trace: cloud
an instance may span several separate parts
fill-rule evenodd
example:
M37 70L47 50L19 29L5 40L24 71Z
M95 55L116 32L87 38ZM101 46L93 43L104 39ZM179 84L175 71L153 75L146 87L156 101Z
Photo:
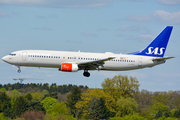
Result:
M108 31L109 29L104 28L101 28L97 29L97 31Z
M169 74L165 73L161 73L157 76L162 77L180 77L180 74L178 73Z
M47 18L45 16L39 15L38 14L37 18L43 19Z
M167 5L176 5L180 4L180 0L157 0L159 3Z
M127 20L134 21L143 22L147 21L151 21L153 19L149 16L147 15L130 15L125 18Z
M36 27L31 29L38 30L43 30L48 31L55 30L47 27L42 27L40 28Z
M70 40L66 40L66 42L76 44L81 44L83 42L81 41Z
M58 18L58 15L54 14L51 14L47 17L50 18Z
M4 63L4 61L0 60L0 63Z
M9 17L9 16L6 12L2 11L0 11L0 18L3 17Z
M139 36L140 40L140 41L144 42L148 42L153 40L155 37L156 36L148 35L141 35Z
M114 0L75 0L77 1L73 0L0 0L0 4L16 5L27 6L34 6L51 7L61 7L78 8L91 8L100 7L107 6L109 2L116 1Z
M162 22L170 24L180 24L180 11L176 12L172 12L172 13L164 11L165 10L158 10L153 13L155 14L153 14L156 19L160 22Z
M80 34L83 36L96 37L97 35L98 34L94 34L88 31L85 31Z
M102 75L107 78L112 78L117 75L117 72L109 71L102 71L94 73L101 76L102 76Z
M51 14L47 16L39 15L36 17L42 19L49 18L58 18L58 15L56 14Z
M127 75L130 76L131 76L139 78L144 78L142 79L148 78L148 75L143 73L133 72L132 72Z
M128 50L124 49L126 48L120 47L112 50L114 52L119 52L123 51L123 52Z
M136 25L132 26L128 25L122 25L124 26L120 26L122 27L118 29L121 31L126 31L124 30L131 31L141 31L142 30L147 32L148 31L149 31L147 28L141 25Z

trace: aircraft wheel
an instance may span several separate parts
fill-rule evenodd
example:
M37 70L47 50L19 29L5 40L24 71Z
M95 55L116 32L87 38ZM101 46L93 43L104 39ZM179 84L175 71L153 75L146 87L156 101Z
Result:
M19 69L16 71L19 73L22 71Z
M86 77L89 77L90 75L90 73L89 72L85 72L82 74Z

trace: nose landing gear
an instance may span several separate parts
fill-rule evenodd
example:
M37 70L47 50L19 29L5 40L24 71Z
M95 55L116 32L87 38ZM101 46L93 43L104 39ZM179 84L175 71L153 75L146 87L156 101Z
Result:
M18 69L17 72L20 73L21 71L20 67L18 65Z

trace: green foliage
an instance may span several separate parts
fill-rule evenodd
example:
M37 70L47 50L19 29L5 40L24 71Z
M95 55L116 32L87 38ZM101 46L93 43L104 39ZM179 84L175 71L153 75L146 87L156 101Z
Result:
M69 113L68 112L68 108L67 110L66 104L65 104L61 102L62 103L58 103L52 107L52 108L47 110L47 114L51 115L52 116L64 115L68 115Z
M75 117L77 113L77 111L75 107L75 105L78 101L79 100L81 99L81 93L82 93L79 87L75 87L70 91L72 92L68 95L67 96L66 104L69 108L72 115Z
M161 117L156 120L178 120L175 118L171 118L169 117L167 118L164 116Z
M102 89L97 89L98 88L94 89L89 89L84 93L82 93L81 98L82 99L78 101L75 106L77 109L79 114L80 112L81 116L88 116L89 112L88 110L87 110L91 102L94 97L98 98L102 98L100 97L104 98L106 107L107 107L110 112L110 113L114 113L115 111L115 100L109 95L105 93L104 92Z
M16 90L21 91L22 94L24 94L38 92L42 92L42 90L46 90L50 93L54 92L64 94L70 92L72 88L77 87L77 85L67 84L69 85L56 85L56 83L54 83L50 85L47 83L41 84L43 83L38 84L40 83L35 84L37 83L31 83L25 84L25 86L23 89L21 83L10 84L9 82L9 84L5 85L7 84L2 85L1 83L0 86L0 92L2 87L3 89L1 90L9 90L18 89ZM85 91L88 87L87 86L79 85L78 87L82 89L85 89Z
M13 112L15 113L12 113L16 116L19 116L25 112L27 110L28 104L26 100L23 96L18 97L15 101L14 105L14 109Z
M28 99L27 100L31 101L32 99L32 95L29 93L24 97Z
M57 93L58 92L50 92L52 93L45 94L43 99L47 97L51 97L57 99L58 98Z
M9 96L6 96L8 95L4 92L1 92L0 95L0 112L3 112L4 114L4 116L10 117L11 113L11 110L10 112L11 108L11 98L10 100Z
M46 109L44 110L52 109L54 105L56 105L58 103L56 99L51 97L47 97L42 101L40 102L42 103L44 108Z
M46 115L44 120L77 120L77 119L70 115L64 115L52 116Z
M6 88L0 88L0 91L6 91Z
M105 100L103 98L97 99L99 98L94 97L91 102L88 109L89 113L88 118L91 119L108 119L108 118L110 115L110 113L105 104Z
M116 116L124 117L126 115L132 115L136 113L138 109L138 105L134 99L129 97L127 98L123 98L123 97L119 99L118 100L116 104L117 108L116 109L117 111Z
M178 111L177 109L174 113L174 117L179 118L180 118L180 108Z
M119 117L115 117L109 119L111 120L147 120L147 119L141 116L136 115L132 115L132 116Z
M118 75L120 76L115 76L115 77L111 79L109 78L105 79L101 85L103 88L104 92L110 94L116 101L121 97L128 97L132 96L132 95L137 93L140 85L139 86L139 81L135 78L131 77L129 79L128 76L124 76Z
M43 97L43 94L40 92L34 92L36 93L31 93L32 97L32 99L37 99L41 101Z
M167 112L165 112L164 115L166 118L169 117L171 117L169 113Z
M42 93L44 95L49 94L48 90L43 90Z
M1 114L0 112L0 120L7 120L7 119L2 112Z
M163 116L162 112L163 111L159 110L155 117L155 119L157 119Z
M39 100L35 99L28 101L28 110L31 111L40 111L45 112L45 110L42 104Z
M153 114L156 114L160 109L163 113L168 111L169 109L169 108L166 104L165 106L162 102L159 102L155 103L155 104L151 106L151 111L152 109Z
M19 92L15 89L11 91L8 91L6 92L11 99L11 102L13 106L15 101L18 97L22 96L20 92Z

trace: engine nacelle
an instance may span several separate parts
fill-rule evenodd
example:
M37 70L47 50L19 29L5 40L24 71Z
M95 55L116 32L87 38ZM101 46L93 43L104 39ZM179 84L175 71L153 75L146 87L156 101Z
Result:
M61 68L59 68L59 71L70 72L77 72L78 70L78 65L77 64L69 63L62 63Z

